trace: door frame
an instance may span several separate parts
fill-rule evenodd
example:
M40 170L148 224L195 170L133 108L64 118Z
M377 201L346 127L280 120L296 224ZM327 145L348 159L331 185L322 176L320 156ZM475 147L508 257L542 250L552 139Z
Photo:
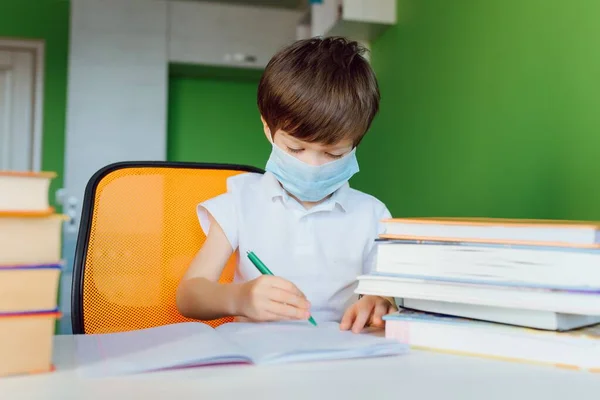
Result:
M42 167L43 117L44 92L45 58L45 41L40 39L24 39L0 36L0 50L15 51L15 50L28 52L32 54L34 61L33 101L32 130L31 140L32 158L31 169L36 172L40 171Z

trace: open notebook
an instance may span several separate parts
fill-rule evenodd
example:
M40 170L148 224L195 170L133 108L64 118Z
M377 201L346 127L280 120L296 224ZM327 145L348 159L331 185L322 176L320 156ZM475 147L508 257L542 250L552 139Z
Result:
M301 322L254 323L232 323L223 325L215 329L201 323L190 322L169 325L142 330L110 334L81 335L76 338L80 374L88 376L104 376L148 372L164 369L232 363L271 364L397 355L406 352L408 347L398 341L367 333L357 334L339 330L338 323L322 323L317 327Z

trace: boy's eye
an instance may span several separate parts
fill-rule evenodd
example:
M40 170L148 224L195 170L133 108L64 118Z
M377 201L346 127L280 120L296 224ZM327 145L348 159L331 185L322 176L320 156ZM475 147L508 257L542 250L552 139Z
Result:
M326 153L327 156L331 158L336 159L342 158L344 154L339 154L339 155L328 153Z
M299 149L292 148L288 146L287 149L292 153L299 153L303 151L304 149L301 148Z

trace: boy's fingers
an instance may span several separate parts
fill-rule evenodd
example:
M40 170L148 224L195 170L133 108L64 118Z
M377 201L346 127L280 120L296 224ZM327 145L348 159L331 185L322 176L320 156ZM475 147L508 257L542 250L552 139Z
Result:
M293 318L286 317L283 317L277 314L272 312L266 311L264 315L264 317L263 321L271 322L283 320L288 320Z
M278 277L273 277L271 284L273 288L274 287L284 290L290 293L294 294L303 298L307 297L301 292L299 288L298 288L292 283L282 278Z
M274 288L270 291L269 296L270 300L280 303L286 304L303 309L304 310L308 310L310 306L309 302L304 298L279 288Z
M287 304L276 302L271 302L268 310L269 312L277 315L278 317L286 319L308 319L309 315L308 311Z
M356 318L352 326L352 332L357 333L358 333L364 328L368 321L372 311L372 308L363 308L358 310Z
M343 330L347 330L351 327L353 322L356 317L356 313L357 307L353 306L346 310L340 323L340 329Z
M384 322L382 318L382 317L388 313L389 308L390 308L388 304L380 303L381 304L377 304L373 313L372 321L372 325L376 327L380 328L384 326Z

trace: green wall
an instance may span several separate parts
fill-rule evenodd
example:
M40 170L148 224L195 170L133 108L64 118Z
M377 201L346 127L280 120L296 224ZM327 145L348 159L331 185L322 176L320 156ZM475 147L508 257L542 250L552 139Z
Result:
M63 178L66 105L69 23L69 2L65 0L38 0L34 2L19 0L0 0L0 37L6 37L36 39L44 39L46 43L43 137L42 169L57 172L59 176L52 184L50 200L54 202L54 193L56 189L61 187Z
M259 77L259 72L251 74L228 74L221 70L192 73L178 69L176 73L171 74L169 85L168 120L168 161L185 161L245 164L263 168L270 153L270 147L263 133L256 101L256 94Z
M600 220L600 24L600 2L593 0L470 0L398 0L398 23L372 44L372 60L381 85L382 99L381 111L359 152L362 171L353 182L355 186L372 193L384 201L395 216L487 216Z

